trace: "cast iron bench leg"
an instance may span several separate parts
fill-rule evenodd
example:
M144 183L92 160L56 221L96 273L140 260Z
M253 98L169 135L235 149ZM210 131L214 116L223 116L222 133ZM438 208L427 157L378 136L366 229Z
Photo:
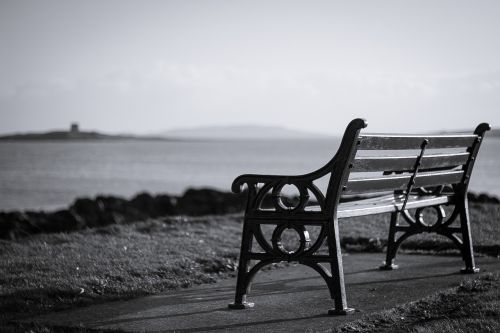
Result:
M335 308L328 311L328 315L345 315L354 312L354 308L348 308L347 304L344 279L343 266L338 227L338 222L336 219L330 222L327 228L327 234L329 253L331 260L330 264L332 277L331 282L334 285L330 288L333 292Z
M248 277L248 269L249 261L251 261L247 259L247 253L251 252L252 244L252 234L249 229L249 224L245 219L243 228L241 248L240 253L238 270L236 292L234 304L233 302L227 306L231 309L242 309L254 307L254 303L248 302L246 300L246 295L248 291L249 284Z
M466 197L458 203L456 204L460 204L460 219L462 234L462 242L463 240L462 251L463 259L465 262L465 268L461 270L462 273L469 274L479 273L479 268L475 267L475 264L473 252L473 248L471 238L470 223L468 205L468 201Z
M395 243L396 227L398 223L399 216L399 212L391 212L391 218L389 230L388 240L386 254L386 259L382 266L378 267L382 270L393 270L398 268L398 265L394 265L394 261L396 254Z

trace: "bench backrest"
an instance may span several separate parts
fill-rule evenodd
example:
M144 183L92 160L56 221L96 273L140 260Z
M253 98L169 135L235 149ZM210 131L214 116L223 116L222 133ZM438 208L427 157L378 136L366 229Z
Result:
M327 201L331 201L331 205L337 204L341 195L350 194L369 194L387 191L403 191L407 193L417 188L429 187L445 185L461 185L461 191L465 193L477 154L485 132L490 129L489 124L481 123L472 134L416 135L360 134L361 129L367 126L366 122L361 119L355 119L348 126L336 157L332 172L340 177L332 177L327 194Z

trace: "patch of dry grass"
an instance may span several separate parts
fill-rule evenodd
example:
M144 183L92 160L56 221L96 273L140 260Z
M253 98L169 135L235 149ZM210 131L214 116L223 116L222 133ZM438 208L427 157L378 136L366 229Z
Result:
M367 315L359 320L343 324L339 327L324 332L354 332L358 333L373 332L408 332L423 333L440 332L445 333L500 332L500 277L499 273L486 275L474 280L465 280L459 287L430 296L418 301L409 303L386 311Z
M116 225L67 234L46 234L15 241L0 241L0 321L4 321L26 316L114 299L138 296L196 284L213 282L218 278L235 275L241 225L233 216L208 217L199 218L167 218L160 220L153 220L126 225Z

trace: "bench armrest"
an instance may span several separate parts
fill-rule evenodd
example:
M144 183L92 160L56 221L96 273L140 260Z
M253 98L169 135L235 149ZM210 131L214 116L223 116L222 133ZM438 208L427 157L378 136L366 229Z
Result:
M297 180L298 176L276 175L269 175L249 174L245 174L237 177L233 182L231 188L234 193L241 193L243 185L246 184L250 187L250 186L255 184L260 183L278 182L288 184L294 181L292 180L296 178Z
M282 188L286 185L292 185L296 187L299 192L300 203L291 210L299 211L303 211L309 200L309 193L311 193L316 201L323 210L325 207L325 196L322 192L312 181L318 178L318 173L312 173L308 174L291 176L289 175L271 175L245 174L238 177L233 181L231 189L235 193L241 193L243 185L247 184L249 192L248 202L252 210L258 210L267 192L271 193L274 201L274 207L278 210L290 210L290 208L283 205L279 198L281 195ZM260 183L264 185L260 187L255 186Z

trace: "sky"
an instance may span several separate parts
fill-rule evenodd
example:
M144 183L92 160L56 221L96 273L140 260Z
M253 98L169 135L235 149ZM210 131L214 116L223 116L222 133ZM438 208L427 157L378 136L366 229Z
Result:
M130 1L122 0L50 1L0 0L0 133L39 131L66 128L75 120L81 128L113 133L152 134L171 129L227 125L255 125L278 126L326 134L339 135L352 118L365 117L372 132L410 132L474 128L480 121L500 126L500 1L272 1L188 1Z

